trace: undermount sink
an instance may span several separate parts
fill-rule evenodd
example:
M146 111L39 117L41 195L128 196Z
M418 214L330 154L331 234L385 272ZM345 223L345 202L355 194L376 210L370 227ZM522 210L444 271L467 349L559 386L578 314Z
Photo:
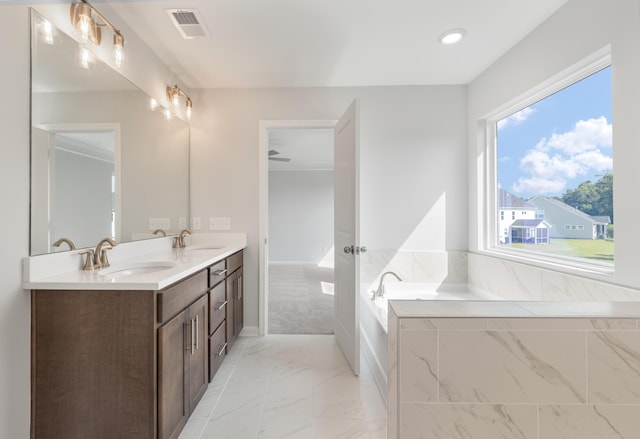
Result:
M177 263L170 261L149 261L145 262L140 262L106 268L97 272L100 275L107 276L112 278L116 277L138 275L153 273L175 267Z

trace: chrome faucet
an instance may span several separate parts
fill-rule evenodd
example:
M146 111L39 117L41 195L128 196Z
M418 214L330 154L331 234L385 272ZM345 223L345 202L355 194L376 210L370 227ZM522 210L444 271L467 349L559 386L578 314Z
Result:
M162 229L157 229L155 230L151 233L158 236L159 235L165 237L167 236L166 232Z
M396 274L393 272L389 271L384 273L383 273L380 279L378 287L376 290L371 292L372 294L372 300L375 300L377 296L378 297L383 297L384 295L384 286L383 282L385 277L388 275L393 275L398 281L402 282L403 280Z
M53 248L54 247L59 247L62 243L66 243L69 247L69 250L75 250L76 248L75 244L73 242L70 238L63 237L52 243Z
M95 268L105 268L110 266L107 256L107 251L118 245L116 241L108 237L103 239L98 243L96 247L93 255L94 259L93 264ZM106 243L110 244L110 246L102 247Z
M180 232L179 236L175 237L173 247L176 248L184 248L186 247L185 238L185 234L187 234L191 235L192 233L190 229L186 228Z

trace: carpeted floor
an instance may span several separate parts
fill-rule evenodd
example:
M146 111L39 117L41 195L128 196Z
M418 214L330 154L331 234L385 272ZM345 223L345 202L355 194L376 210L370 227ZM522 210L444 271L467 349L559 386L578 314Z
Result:
M321 267L314 265L284 265L274 264L269 266L269 277L268 332L274 334L333 334L333 269Z

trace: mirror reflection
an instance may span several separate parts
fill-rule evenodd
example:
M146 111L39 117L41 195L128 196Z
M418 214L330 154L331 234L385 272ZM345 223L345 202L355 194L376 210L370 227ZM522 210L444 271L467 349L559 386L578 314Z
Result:
M104 237L111 237L121 242L154 237L153 231L159 229L168 234L176 233L187 225L189 194L189 129L186 123L175 117L168 120L160 109L152 110L149 97L106 64L92 57L72 38L53 26L36 12L32 10L32 90L31 95L32 107L31 248L31 255L68 250L71 244L62 238L68 238L77 248L92 247Z

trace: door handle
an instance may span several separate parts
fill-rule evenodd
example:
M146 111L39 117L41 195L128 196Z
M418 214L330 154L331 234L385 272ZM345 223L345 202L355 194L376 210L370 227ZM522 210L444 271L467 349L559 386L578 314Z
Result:
M355 255L355 254L366 253L367 249L365 246L360 247L356 246L357 247L351 246L345 246L344 248L344 252L348 254L351 253Z

